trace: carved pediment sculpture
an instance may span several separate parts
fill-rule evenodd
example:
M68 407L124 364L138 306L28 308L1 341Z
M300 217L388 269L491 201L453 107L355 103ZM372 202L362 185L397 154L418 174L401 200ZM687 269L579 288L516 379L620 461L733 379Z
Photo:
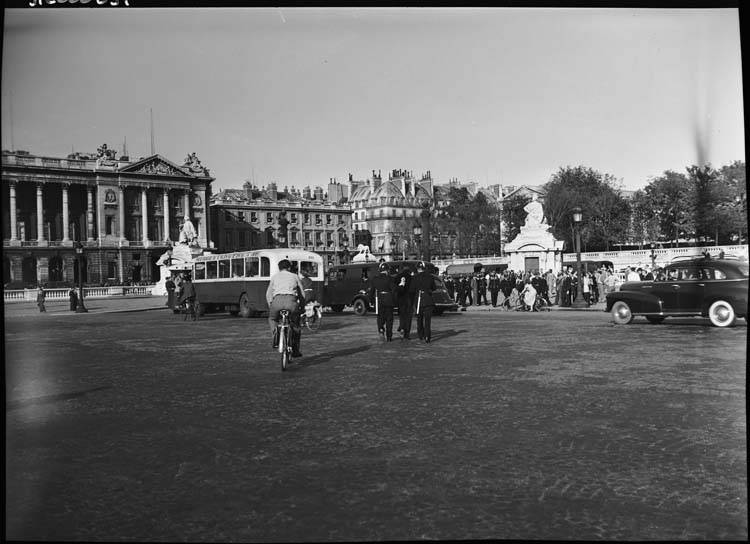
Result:
M183 167L188 168L191 172L196 173L208 175L208 169L202 165L195 152L187 155L184 161Z

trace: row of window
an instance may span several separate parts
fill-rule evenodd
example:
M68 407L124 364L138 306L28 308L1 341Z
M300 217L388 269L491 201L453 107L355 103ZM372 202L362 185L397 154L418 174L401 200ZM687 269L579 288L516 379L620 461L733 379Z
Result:
M252 233L242 230L238 230L236 241L233 230L226 230L224 234L226 247L235 247L235 242L238 249L243 249L257 246L259 242L253 242ZM325 243L320 232L316 232L314 240L315 246L323 246L324 244L328 247L332 247L335 243L332 232L326 232ZM297 246L300 242L298 232L294 231L289 231L289 243ZM313 246L313 239L310 232L304 232L303 240L305 246ZM273 233L266 232L266 236L270 237L267 243L272 244L274 239ZM339 244L345 244L345 237L339 237Z
M194 280L203 280L241 278L267 278L271 276L271 265L268 257L248 257L218 259L194 264ZM319 278L318 263L310 261L292 261L292 265L295 270L308 270L310 278Z
M314 216L314 224L319 225L324 224L323 215L325 215L325 225L334 225L334 218L333 214L314 214L309 213L299 214L296 212L290 212L288 219L291 224L299 224L299 215L302 215L302 224L311 225ZM234 211L225 210L225 222L243 222L258 223L261 213L256 211L232 210ZM278 219L278 212L265 212L265 222L269 224L275 223ZM338 219L338 225L343 225L347 222L345 215L335 215Z
M369 217L371 218L397 217L401 217L405 218L410 217L418 217L418 210L414 209L404 209L398 208L385 210L387 209L382 209L377 210L377 214L374 210L370 211ZM353 221L365 221L367 218L367 213L366 209L361 211L355 211L353 214Z

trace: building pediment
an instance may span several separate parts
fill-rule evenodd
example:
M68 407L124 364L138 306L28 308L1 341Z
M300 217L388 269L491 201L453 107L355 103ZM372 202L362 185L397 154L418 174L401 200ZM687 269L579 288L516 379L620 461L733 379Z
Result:
M170 161L159 155L153 155L128 165L120 169L120 173L131 173L149 175L159 175L189 179L194 179L194 176L187 173L180 167Z

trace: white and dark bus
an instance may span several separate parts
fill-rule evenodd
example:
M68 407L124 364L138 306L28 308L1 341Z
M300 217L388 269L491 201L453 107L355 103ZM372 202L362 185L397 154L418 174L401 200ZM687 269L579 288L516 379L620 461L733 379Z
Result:
M310 272L310 278L313 282L317 300L322 300L323 285L325 277L324 273L323 258L317 253L305 250L280 248L282 249L265 249L219 254L203 255L195 258L192 269L192 279L195 289L199 315L213 311L227 311L231 314L252 317L267 311L266 292L271 276L277 272L279 260L288 259L292 264L292 269L298 272L305 266Z

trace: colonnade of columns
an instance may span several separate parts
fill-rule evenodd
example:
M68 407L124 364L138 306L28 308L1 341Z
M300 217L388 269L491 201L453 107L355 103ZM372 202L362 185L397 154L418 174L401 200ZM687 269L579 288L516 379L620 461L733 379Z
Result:
M87 186L86 230L85 239L89 242L93 242L97 233L101 238L102 228L102 213L97 214L97 230L94 229L94 187ZM190 197L189 190L163 188L163 218L164 240L168 239L170 230L169 205L169 190L183 191L183 210L190 217ZM9 185L10 206L10 242L19 242L18 234L16 182L12 180ZM36 204L37 242L45 242L43 203L43 183L36 183ZM69 235L69 184L63 184L62 189L62 213L63 233L62 240L64 244L71 241ZM124 185L118 185L118 215L119 237L120 242L127 241L125 234L125 189ZM148 211L147 187L141 187L141 242L148 245ZM208 220L206 191L203 192L204 211L203 215L204 221ZM206 226L198 224L199 239L202 235L201 230Z

